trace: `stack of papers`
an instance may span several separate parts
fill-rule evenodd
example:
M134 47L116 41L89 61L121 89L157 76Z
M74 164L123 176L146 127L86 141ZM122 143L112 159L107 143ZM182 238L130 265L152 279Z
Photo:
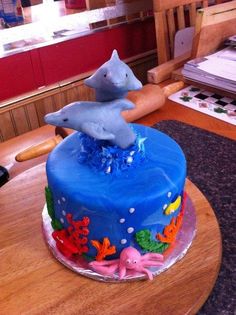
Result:
M236 93L236 47L228 47L214 54L201 58L194 59L190 61L185 64L182 73L185 78L190 80L196 82L223 90L230 91L228 92Z
M236 35L234 35L230 37L225 41L225 45L236 47Z

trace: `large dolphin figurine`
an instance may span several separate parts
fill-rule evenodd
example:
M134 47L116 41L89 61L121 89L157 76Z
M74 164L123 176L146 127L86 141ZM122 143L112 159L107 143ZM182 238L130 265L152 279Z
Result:
M113 144L118 146L123 149L127 148L135 142L136 136L125 120L123 118L120 113L122 110L134 109L134 104L128 100L124 99L120 99L110 102L75 102L68 105L56 112L45 115L45 122L57 126L69 128L86 133L88 135L96 139L107 140Z
M90 77L84 81L85 85L86 85L95 89L96 99L98 102L109 101L116 99L125 98L128 91L134 90L138 90L142 88L142 84L134 75L131 69L122 61L120 59L116 50L114 50L110 59L106 62Z

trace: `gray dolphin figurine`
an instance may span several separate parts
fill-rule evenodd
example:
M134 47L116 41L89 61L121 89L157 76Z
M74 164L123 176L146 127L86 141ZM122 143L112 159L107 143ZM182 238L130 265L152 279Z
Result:
M114 50L110 59L101 66L92 76L88 78L84 81L85 85L86 85L95 89L96 100L100 102L106 101L110 101L116 99L125 98L128 91L137 90L142 89L142 84L134 75L131 69L122 61L120 59L116 50Z
M69 128L86 133L88 135L96 139L107 140L113 144L118 146L123 149L127 148L135 142L136 136L127 123L120 114L123 110L134 109L134 104L128 100L124 99L120 99L110 102L90 102L86 101L82 102L75 102L68 105L56 112L45 115L45 122L54 125Z

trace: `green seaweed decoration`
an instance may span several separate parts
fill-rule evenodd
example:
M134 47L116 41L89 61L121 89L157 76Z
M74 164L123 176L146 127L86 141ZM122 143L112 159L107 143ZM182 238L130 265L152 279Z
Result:
M45 187L45 196L47 205L48 215L50 216L51 220L51 224L53 229L55 230L59 230L63 229L63 227L61 223L58 219L55 218L55 213L54 209L53 196L51 191L49 187Z
M135 234L135 237L137 242L141 248L149 252L159 253L163 253L169 246L169 244L155 241L151 239L151 232L148 230L141 230Z

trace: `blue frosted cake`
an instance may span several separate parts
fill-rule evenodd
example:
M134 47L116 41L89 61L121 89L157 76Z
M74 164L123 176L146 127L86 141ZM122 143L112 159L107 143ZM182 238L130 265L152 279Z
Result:
M133 246L141 252L163 252L170 244L170 240L162 241L166 236L164 230L171 222L173 218L177 218L180 212L183 197L186 174L186 162L184 154L178 144L166 135L153 129L139 125L133 125L133 129L141 138L146 140L142 144L143 148L137 147L136 151L133 146L125 150L129 153L125 157L126 169L119 169L114 172L112 163L102 169L97 169L84 158L83 134L79 132L74 133L57 146L50 155L47 162L47 170L48 186L53 196L54 220L55 229L68 229L72 218L74 222L82 221L85 217L88 222L86 239L84 246L84 252L92 259L96 259L98 249L92 244L96 241L102 244L105 238L109 239L110 244L115 247L115 251L109 258L117 258L124 247ZM103 156L103 162L107 158ZM128 161L133 162L134 166Z
M81 256L89 262L89 266L94 270L102 274L109 275L118 270L120 279L124 277L127 269L147 274L150 280L152 275L147 267L162 265L163 259L162 255L175 240L181 225L184 212L184 188L186 176L186 162L184 154L178 144L168 136L154 129L135 124L127 124L121 115L121 111L133 108L134 104L124 98L129 89L140 89L141 84L134 76L130 69L119 59L117 52L113 52L111 60L106 63L88 80L88 84L95 88L97 98L95 102L78 102L70 104L57 112L49 114L45 117L46 123L78 130L66 138L53 150L49 156L46 167L48 183L46 190L47 207L53 230L52 236L59 251L69 259L75 260Z

